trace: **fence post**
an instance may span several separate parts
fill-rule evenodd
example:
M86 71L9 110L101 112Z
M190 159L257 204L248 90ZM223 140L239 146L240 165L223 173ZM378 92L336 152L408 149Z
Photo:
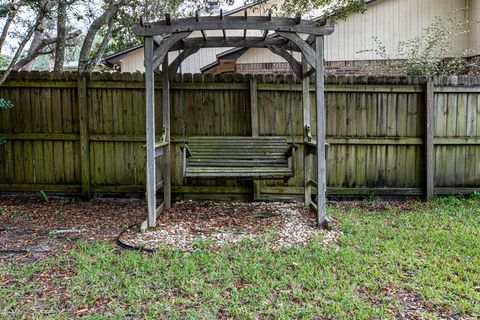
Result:
M251 120L252 136L257 138L259 134L258 125L258 87L256 79L250 79L250 100L251 116ZM261 196L261 182L258 180L253 180L253 196L254 200L258 200Z
M87 77L83 76L78 79L78 94L79 116L80 137L81 153L82 186L82 196L87 199L91 197L90 170L90 158L89 153L90 149L89 142L88 111L87 98L87 85L86 78Z
M434 195L434 102L434 83L431 79L426 83L425 96L426 107L425 118L425 185L425 196L427 200L432 198Z

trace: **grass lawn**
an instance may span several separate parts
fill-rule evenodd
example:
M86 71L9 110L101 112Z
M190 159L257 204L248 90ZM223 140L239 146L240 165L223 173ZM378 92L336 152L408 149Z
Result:
M242 319L269 318L281 319L302 318L331 318L346 319L399 318L413 319L446 317L466 319L480 317L480 200L474 197L461 200L454 198L439 199L428 203L416 203L408 207L393 205L381 210L362 210L362 206L353 207L331 206L328 213L338 221L338 227L343 234L338 241L338 246L325 250L315 240L308 246L283 249L273 252L264 245L265 241L246 241L213 252L205 248L191 254L166 250L152 254L121 250L113 242L78 242L72 250L65 251L52 258L30 263L17 264L3 263L0 269L0 318L70 318L80 316L93 319L114 318L184 318L203 319L234 318Z

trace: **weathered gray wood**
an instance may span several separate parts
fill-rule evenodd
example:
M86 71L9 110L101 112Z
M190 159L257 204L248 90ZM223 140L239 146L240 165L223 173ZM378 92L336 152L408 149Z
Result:
M155 118L154 95L153 48L153 37L146 37L145 40L144 52L145 60L145 76L146 98L146 146L147 150L146 167L146 195L148 207L148 227L153 229L156 225L156 194L155 189L156 185L155 154Z
M317 181L318 185L317 190L317 224L324 228L328 228L328 220L326 214L326 170L325 147L325 114L324 79L324 38L321 36L317 36L315 40L316 62L315 60L316 78L316 88L317 132Z
M202 37L196 37L188 38L170 47L169 51L174 51L191 47L213 48L216 47L236 47L259 48L265 48L270 45L274 45L288 50L297 51L297 52L301 50L295 45L291 45L284 38L272 38L268 37L264 40L263 37L247 37L245 40L243 37L235 36L225 38L216 36L218 37L208 37L206 40Z
M221 19L215 16L209 17L199 17L198 22L196 17L176 19L170 25L164 20L152 23L147 23L144 25L135 25L132 30L138 36L155 36L188 31L203 30L243 30L247 29L254 30L272 30L296 32L301 33L317 35L327 35L332 33L334 29L334 24L329 22L322 25L322 22L307 20L302 20L297 24L295 18L256 16L251 16L246 19L241 16L226 16Z
M274 53L274 54L278 55L283 58L288 62L296 76L300 78L303 78L302 69L302 67L300 63L289 53L284 49L280 47L276 46L268 46L268 49Z
M311 139L310 132L311 121L310 98L310 91L309 89L310 81L309 77L302 77L302 98L303 120L303 131L304 141ZM304 153L304 202L306 206L310 205L311 201L311 187L310 183L312 172L311 173L313 156L309 149L311 149L307 146L305 144L303 149ZM302 69L304 74L308 69L308 64L302 55Z
M425 176L426 180L425 184L426 192L426 198L429 199L434 196L434 170L435 166L434 161L434 118L435 120L434 111L435 106L434 103L434 81L428 81L426 85L425 98L426 105L425 110Z
M257 137L259 133L258 130L258 98L257 81L256 79L252 79L251 81L250 79L250 98L251 116L251 120L252 136Z
M310 65L312 68L316 68L316 54L315 50L311 47L297 34L293 32L289 32L277 31L277 34L281 37L287 39L293 43L299 48L306 60ZM317 52L317 56L318 58L318 54Z
M258 98L257 79L250 79L250 96L251 118L251 132L253 137L258 137L259 132L258 123ZM253 199L256 200L260 199L261 195L261 182L258 180L253 180ZM233 161L239 161L238 160ZM241 164L244 165L246 164Z
M176 33L168 37L164 38L160 41L159 46L155 51L153 57L153 68L154 70L158 68L163 62L171 48L174 44L187 37L192 33L190 32L182 32L180 33Z
M227 178L227 177L244 179L267 178L278 179L293 176L294 171L294 167L289 164L288 158L293 157L293 152L288 152L289 146L286 138L282 137L239 137L232 136L228 137L192 137L189 142L189 145L191 153L187 160L184 176L189 177L216 178ZM259 185L254 186L254 197L258 198L260 195Z
M185 49L170 63L169 70L169 78L173 78L177 71L180 66L185 59L199 51L200 47L190 47Z
M82 196L88 199L91 195L90 184L90 154L88 118L87 84L85 77L81 77L78 81L78 91L79 113L80 135L81 154L82 174Z
M165 146L165 160L164 183L164 197L165 209L171 209L171 158L170 137L171 133L170 122L170 99L169 76L168 67L169 65L168 56L164 57L162 70L163 72L162 79L162 93L163 115L163 125L165 132L165 141L169 144Z

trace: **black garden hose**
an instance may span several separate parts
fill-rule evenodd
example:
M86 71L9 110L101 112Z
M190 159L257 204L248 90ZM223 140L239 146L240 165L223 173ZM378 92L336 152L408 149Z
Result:
M128 228L123 230L117 237L116 240L116 244L120 247L127 250L137 251L141 252L154 253L158 251L158 249L152 249L130 245L124 242L122 242L121 237L124 233L132 229L133 228L139 228L139 226L137 225L133 225Z

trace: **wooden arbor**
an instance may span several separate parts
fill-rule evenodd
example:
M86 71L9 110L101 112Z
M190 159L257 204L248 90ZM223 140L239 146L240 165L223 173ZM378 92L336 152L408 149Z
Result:
M304 20L298 15L294 18L263 16L239 16L224 16L221 11L219 16L199 17L172 19L169 14L165 15L165 19L157 22L142 22L134 27L135 34L144 37L145 42L146 120L147 161L146 168L147 183L146 190L148 209L148 228L155 228L157 214L171 207L170 139L170 111L169 80L176 72L182 61L202 48L217 47L226 47L267 48L284 58L291 66L294 73L302 79L303 97L303 105L305 181L305 203L312 206L317 213L318 226L327 227L326 202L325 123L324 90L324 36L333 33L333 24L325 22ZM154 86L154 74L162 65L163 140L155 143ZM316 72L316 107L317 111L316 128L316 142L312 140L310 129L310 109L309 80L311 72ZM310 171L312 155L309 149L317 147L317 176L316 182L311 181ZM164 154L164 179L161 184L156 182L156 159ZM157 209L156 193L163 185L164 201ZM316 204L312 202L310 189L313 182L317 187ZM180 54L169 65L168 52L182 50ZM247 30L262 30L262 36L247 36ZM205 31L209 30L221 32L222 36L208 37ZM236 31L243 30L243 36L228 36L228 30ZM301 52L302 62L298 62L290 52ZM305 41L299 34L309 35ZM196 38L193 32L199 33Z

